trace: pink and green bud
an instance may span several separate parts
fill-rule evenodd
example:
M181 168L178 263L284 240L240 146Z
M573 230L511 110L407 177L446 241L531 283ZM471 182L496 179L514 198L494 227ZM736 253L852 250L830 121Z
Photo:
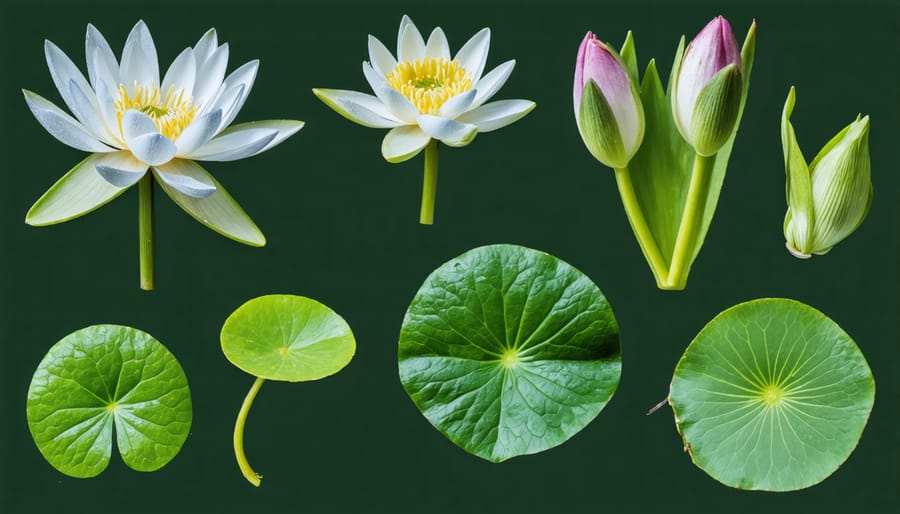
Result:
M681 134L697 153L706 156L715 154L730 138L738 118L743 86L740 49L727 20L719 16L707 24L688 46L675 72L672 99L672 108L676 125Z
M625 168L640 146L644 133L644 114L639 94L620 57L616 51L596 38L592 32L588 32L578 50L574 80L573 99L577 126L585 144L593 156L602 163L613 168Z

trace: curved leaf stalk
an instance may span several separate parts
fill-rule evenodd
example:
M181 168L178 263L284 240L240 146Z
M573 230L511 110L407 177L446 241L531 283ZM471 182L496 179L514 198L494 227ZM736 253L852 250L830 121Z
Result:
M668 275L667 267L645 218L635 193L629 170L625 168L615 168L616 181L627 217L644 255L650 266L656 280L661 288Z
M262 476L253 470L246 458L243 447L243 434L246 418L254 400L265 379L257 377L243 402L236 421L233 438L234 450L239 467L244 477L254 486L259 487L261 482Z
M438 167L438 140L432 139L427 145L425 149L425 160L420 218L420 224L427 225L432 225L434 217L434 208L436 192Z
M140 289L149 291L154 289L154 222L153 177L152 173L146 173L139 181L138 193L139 245Z
M697 247L704 213L704 209L707 203L710 190L710 182L715 162L716 154L709 156L702 156L696 153L687 196L678 231L668 276L666 282L659 287L668 290L684 290L694 254L693 248Z

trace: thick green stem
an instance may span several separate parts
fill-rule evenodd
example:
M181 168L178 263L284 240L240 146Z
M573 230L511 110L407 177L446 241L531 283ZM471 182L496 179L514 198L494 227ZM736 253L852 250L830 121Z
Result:
M662 285L668 275L666 264L659 250L641 209L635 193L629 170L625 167L615 169L615 177L627 217L644 255L651 268L658 285Z
M708 200L710 183L716 156L703 156L696 154L690 184L676 240L667 282L665 289L678 290L684 289L692 262L699 235L706 204Z
M141 290L154 290L154 228L153 175L148 172L140 179L138 188L139 204L138 208L139 224L139 248L140 284Z
M438 141L433 139L427 144L425 151L425 161L423 183L422 198L420 214L420 223L426 225L432 225L434 218L434 208L437 182L438 164Z
M246 418L254 400L265 379L257 377L250 390L245 398L238 415L235 426L233 438L234 450L237 461L243 476L254 486L259 487L261 482L262 475L260 475L253 470L246 458L243 447L243 434Z

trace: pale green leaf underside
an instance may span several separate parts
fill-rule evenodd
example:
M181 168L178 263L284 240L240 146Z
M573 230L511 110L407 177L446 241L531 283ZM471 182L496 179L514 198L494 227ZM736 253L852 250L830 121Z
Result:
M113 325L96 325L73 332L52 347L35 372L28 392L27 417L31 433L40 451L52 466L66 475L81 478L95 477L107 467L112 451L114 426L117 446L125 464L138 471L154 471L165 465L178 453L190 430L192 418L192 404L186 376L174 356L161 344L149 335L133 328Z
M96 161L106 154L94 153L71 169L37 200L26 215L26 223L35 226L51 225L71 220L95 210L118 196L127 189L115 186L106 181L96 170Z
M611 397L619 382L621 364L617 324L603 293L583 273L549 254L513 245L494 245L476 248L442 265L428 277L408 308L400 335L398 355L400 380L417 407L440 432L468 452L496 463L520 455L539 452L563 443L593 420Z
M850 455L862 434L874 401L874 380L860 349L839 326L820 312L800 302L784 299L761 299L741 304L722 312L701 331L685 352L675 370L669 397L680 432L695 464L717 480L732 487L743 489L781 491L801 489L819 483L835 471Z
M292 382L316 380L336 373L349 363L355 352L355 340L350 328L343 318L326 306L312 299L290 295L267 295L250 300L237 309L226 321L221 331L221 347L230 362L239 368L255 376L267 379Z

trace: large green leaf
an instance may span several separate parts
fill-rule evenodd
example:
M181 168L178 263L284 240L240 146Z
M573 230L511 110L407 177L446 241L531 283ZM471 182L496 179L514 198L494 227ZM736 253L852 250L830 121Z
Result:
M862 434L874 401L874 380L864 357L852 339L835 323L820 312L797 301L785 299L760 299L738 305L719 314L698 335L687 349L676 367L669 396L678 429L695 464L721 483L740 489L783 491L801 489L819 483L835 471L850 455Z
M512 245L494 245L476 248L442 265L427 278L408 308L400 334L398 357L401 382L420 411L443 434L466 451L495 463L515 456L539 452L563 443L593 420L610 399L619 382L621 363L617 323L603 294L589 278L565 262L543 252Z
M355 352L355 341L349 325L336 313L326 306L312 299L290 295L267 295L250 300L237 309L226 321L221 332L222 349L229 361L239 368L255 376L267 379L293 382L315 380L334 374L349 363Z
M112 451L114 426L119 451L126 465L138 471L154 471L165 465L178 453L190 430L192 418L192 404L186 376L175 357L161 344L149 335L133 328L113 325L96 325L73 332L53 346L35 371L28 393L27 418L31 433L40 451L51 465L64 474L80 478L95 477L107 467Z

